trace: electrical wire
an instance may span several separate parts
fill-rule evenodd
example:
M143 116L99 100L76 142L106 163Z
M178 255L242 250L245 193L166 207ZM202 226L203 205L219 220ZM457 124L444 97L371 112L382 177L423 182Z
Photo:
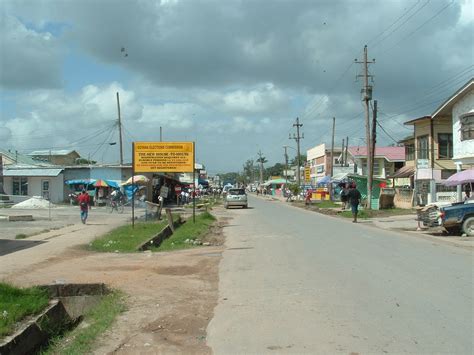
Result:
M394 29L388 34L371 46L372 49L376 48L377 46L388 38L405 24L418 13L425 7L429 4L431 0L428 0L412 14L407 18L398 26Z
M454 0L452 0L452 1L443 7L436 13L434 15L424 22L414 30L408 34L396 43L391 47L380 54L384 54L388 52L410 37L428 23L438 16L454 3Z

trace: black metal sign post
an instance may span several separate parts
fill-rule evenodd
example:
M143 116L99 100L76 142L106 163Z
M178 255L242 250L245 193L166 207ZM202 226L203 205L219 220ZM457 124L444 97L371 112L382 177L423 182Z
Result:
M135 142L132 142L132 228L134 228L135 216L135 212L134 208L135 202L135 191L134 186L135 166Z
M195 143L193 140L193 222L194 224L196 220L195 220L196 202L196 191L195 170L195 155L196 157L195 148Z

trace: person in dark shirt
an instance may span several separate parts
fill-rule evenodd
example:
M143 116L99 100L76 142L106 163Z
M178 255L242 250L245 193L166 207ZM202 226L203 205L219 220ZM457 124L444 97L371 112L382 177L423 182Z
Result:
M349 193L348 191L347 197L350 204L353 217L353 223L357 223L358 207L360 203L361 198L361 194L359 190L356 188L356 184L354 183L350 185Z

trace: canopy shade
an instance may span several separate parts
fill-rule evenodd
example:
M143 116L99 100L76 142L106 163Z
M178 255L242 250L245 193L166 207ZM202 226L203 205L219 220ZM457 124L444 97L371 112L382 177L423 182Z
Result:
M96 181L96 179L73 179L71 180L67 180L66 179L65 184L70 185L82 184L83 185L91 185L95 183Z
M444 183L444 185L449 186L455 186L464 184L469 183L474 183L474 168L473 168L458 172L449 177Z

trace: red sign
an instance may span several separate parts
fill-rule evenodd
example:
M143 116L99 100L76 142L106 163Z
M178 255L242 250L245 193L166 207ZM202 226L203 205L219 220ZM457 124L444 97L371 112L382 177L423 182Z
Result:
M181 193L181 186L175 186L175 192L179 193L180 191Z

